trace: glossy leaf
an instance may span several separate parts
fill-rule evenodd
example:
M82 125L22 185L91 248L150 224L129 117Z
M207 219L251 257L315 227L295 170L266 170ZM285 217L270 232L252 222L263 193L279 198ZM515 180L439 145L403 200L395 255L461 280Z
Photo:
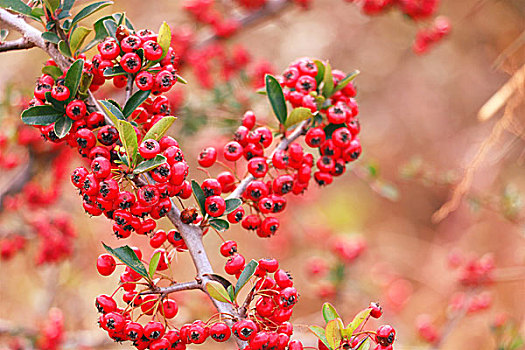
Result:
M70 36L70 50L73 54L78 51L83 44L88 35L90 34L92 30L81 26L77 26L73 31Z
M301 107L296 107L298 108L294 108L288 117L284 125L286 129L297 124L312 117L313 115L310 109L309 108Z
M21 0L0 0L0 8L2 8L26 15L31 15L31 11L32 9Z
M54 13L60 4L60 0L43 0L48 10L52 13Z
M67 135L70 130L72 126L73 122L70 118L65 115L59 118L58 118L54 125L54 131L56 135L59 139L61 139Z
M229 225L228 221L222 219L214 218L210 220L210 225L218 231L221 232L226 231L228 228L229 230Z
M78 59L71 65L67 73L65 78L64 85L68 88L70 92L70 96L68 100L69 101L74 99L77 93L83 71L84 61L83 59Z
M108 35L116 39L116 34L117 26L116 22L113 19L103 20L104 29L105 28Z
M327 302L323 304L322 311L323 316L326 323L338 318L341 318L336 310L333 305Z
M308 326L309 330L319 339L321 340L323 344L327 347L329 347L328 341L327 341L325 333L325 329L321 327L317 326Z
M230 297L227 291L224 286L220 283L216 281L209 281L206 285L206 290L210 296L211 297L216 300L223 302L231 303Z
M341 320L342 319L335 319L330 321L329 321L325 328L325 333L328 344L331 349L335 349L339 347L340 344L342 339L341 330L343 328L343 324Z
M40 17L44 16L44 14L45 14L43 9L39 7L36 7L31 10L31 17L35 18L40 20Z
M146 172L154 169L167 161L166 157L164 155L158 154L153 158L142 162L137 165L133 172L134 174L138 174Z
M72 55L69 47L67 44L64 40L61 40L58 44L58 48L61 53L65 56L71 58L72 58Z
M62 112L58 111L51 106L47 105L43 105L41 106L34 106L27 109L23 111L21 116L24 123L28 125L49 125L55 122L58 118L63 116Z
M341 90L345 87L360 74L360 71L359 70L355 70L349 74L338 83L335 87L333 91L333 93L335 93Z
M278 120L281 124L285 124L287 116L287 108L282 88L276 78L271 75L267 74L265 77L266 90L270 103L275 114Z
M176 74L175 76L177 80L178 81L185 85L188 84L187 80L186 80L182 77L180 75Z
M70 16L70 11L73 6L75 2L75 0L63 0L62 3L61 7L62 11L58 16L58 19L62 19Z
M50 66L45 66L42 68L42 72L43 74L47 74L49 75L55 80L59 79L63 74L62 70L58 67L57 66L49 65Z
M252 259L245 267L240 276L236 284L235 289L235 296L237 296L240 291L246 284L252 276L253 276L258 265L258 262Z
M318 72L315 78L316 81L318 86L320 85L323 80L325 72L325 66L323 62L319 60L314 60L314 62L316 65L318 69Z
M192 179L191 184L193 195L198 203L201 210L202 215L204 216L206 215L205 208L205 202L206 198L204 194L204 192L199 184L194 180L193 181Z
M57 34L54 34L56 33L45 31L47 32L43 32L42 35L41 35L44 40L57 44L60 42L60 39Z
M83 73L81 79L78 89L78 93L81 99L85 99L87 97L87 93L93 79L93 74L91 74Z
M4 41L8 35L9 34L9 30L7 29L0 29L0 42Z
M136 254L128 245L120 247L114 249L110 247L103 243L102 243L105 249L112 255L118 258L120 261L143 277L147 279L149 278L145 267Z
M326 62L325 66L325 70L323 80L322 96L329 98L333 93L334 87L334 83L333 79L332 70L329 62Z
M52 97L51 92L49 92L49 91L45 93L46 101L52 105L55 110L63 114L65 114L65 105L64 101L59 101Z
M110 16L105 16L96 21L93 25L93 27L95 31L95 38L86 45L82 51L84 52L90 49L106 38L109 34L108 34L106 29L104 26L103 21L108 19L112 19L112 17Z
M149 139L160 140L175 121L177 118L173 116L165 116L154 124L146 134L143 139L145 140Z
M169 26L166 22L163 22L160 28L159 29L157 40L158 43L162 49L163 52L161 58L158 60L162 60L167 54L170 46L172 37L171 34L171 30Z
M161 254L161 253L162 252L159 251L155 252L150 261L148 270L150 278L153 279L154 275L156 271L160 260Z
M117 65L113 67L109 67L105 68L103 73L104 77L112 77L121 75L125 75L127 74L121 66Z
M372 310L370 307L359 312L354 318L348 325L346 328L347 329L352 331L352 333L362 325L369 317Z
M93 3L85 7L74 16L72 20L71 27L72 27L76 24L83 19L96 12L114 3L112 2L114 1L101 1L99 2Z
M234 285L231 285L227 287L227 291L230 298L230 300L235 301L235 290L233 286Z
M115 126L118 124L118 120L123 120L125 119L120 109L111 102L108 100L99 100L99 102L102 106L106 113L110 118Z
M231 199L226 199L225 202L226 205L225 214L228 214L232 212L238 208L242 203L242 202L243 201L238 198L229 198Z
M140 90L139 91L132 95L126 103L123 109L123 113L126 118L130 116L135 110L138 107L147 99L151 92L151 90L144 91Z
M138 144L137 135L134 128L128 121L124 120L118 120L118 122L116 125L117 129L119 132L120 139L128 157L130 161L131 165L135 164L138 148Z

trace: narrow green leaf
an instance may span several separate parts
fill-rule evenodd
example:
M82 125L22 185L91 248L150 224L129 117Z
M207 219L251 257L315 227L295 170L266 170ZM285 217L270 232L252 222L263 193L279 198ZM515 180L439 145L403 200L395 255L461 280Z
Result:
M287 117L287 107L281 85L279 83L276 78L271 75L267 74L265 77L266 88L267 94L271 104L273 110L280 124L285 124Z
M182 77L180 75L176 74L175 76L176 76L177 81L181 82L181 83L186 85L187 84L188 84L187 80L186 80Z
M235 300L235 290L233 286L234 285L230 285L227 287L227 291L231 301L234 302Z
M111 19L109 19L103 21L104 28L105 28L108 34L109 35L114 38L116 39L116 35L117 25L115 21Z
M370 338L367 337L356 349L357 350L369 350L371 346L371 342Z
M325 304L324 302L322 309L322 313L326 323L330 322L332 320L339 318L341 318L334 307L334 306L327 302Z
M342 127L346 127L346 124L344 123L342 124L329 124L323 129L325 133L327 139L331 138L332 135L334 131Z
M59 67L51 65L47 65L49 66L45 66L42 68L42 72L43 74L47 74L49 75L55 80L59 79L63 74L62 70Z
M194 180L192 180L191 183L192 191L195 198L201 210L202 215L204 216L206 215L205 206L205 199L206 199L203 191L200 185Z
M77 26L70 35L70 51L74 54L78 51L84 42L87 36L90 34L92 30L81 26Z
M71 65L67 73L65 78L64 85L68 88L70 92L70 96L68 100L69 101L73 100L77 93L81 78L83 70L84 64L84 59L78 59Z
M362 325L369 317L372 310L370 307L359 312L354 318L351 323L350 322L346 328L352 332L352 333Z
M128 245L113 249L110 247L103 243L102 243L105 249L111 254L119 259L120 261L143 277L147 279L149 278L145 267L136 254Z
M288 117L284 125L286 129L287 128L288 128L299 123L312 117L313 115L310 109L309 108L301 107L296 107L298 108L294 108Z
M132 166L135 164L137 156L138 146L137 135L134 128L128 121L122 120L118 120L118 122L116 125L119 132L120 139L128 157Z
M149 264L149 270L148 268L150 278L153 279L154 275L156 271L160 260L161 254L160 250L159 252L158 250L152 257Z
M235 296L237 296L240 291L246 284L252 276L253 276L258 265L257 261L252 259L245 267L240 276L235 287Z
M65 114L65 105L64 101L59 101L53 98L50 91L45 93L46 101L48 102L52 105L55 110L63 114Z
M115 22L120 24L122 23L121 19L123 14L119 13L116 13L111 16L115 21ZM126 16L124 16L124 20L126 27L134 31L134 28L132 24Z
M60 39L57 34L56 34L52 32L46 31L47 32L43 32L42 35L41 35L44 40L57 44L60 42Z
M98 102L101 104L106 113L110 118L115 126L119 125L118 124L118 120L123 120L125 119L122 113L119 108L117 108L114 104L107 100L99 100Z
M63 40L61 40L58 44L58 48L61 53L65 56L71 58L72 58L72 53L71 55L70 49L66 42Z
M314 62L316 65L318 69L318 72L315 78L316 82L317 82L317 86L319 86L323 80L325 72L325 66L323 62L319 60L314 60Z
M112 77L121 75L125 75L127 74L122 67L118 65L119 66L109 67L105 68L103 75L106 77Z
M242 202L243 201L238 198L230 198L225 201L226 205L225 213L223 214L228 214L232 212L238 208L242 203Z
M343 324L341 320L342 319L335 319L330 321L329 321L325 329L325 333L328 344L331 349L335 349L339 347L340 344L342 339L341 330L343 328Z
M0 42L4 41L7 37L9 33L9 30L7 29L0 29Z
M229 230L229 225L228 221L222 219L216 218L210 220L210 225L218 231L221 232L226 231L228 228Z
M345 87L360 74L360 71L359 70L355 70L349 74L338 83L335 87L333 91L333 93L335 93L341 90Z
M157 40L158 43L162 49L163 52L161 58L158 60L162 60L167 54L170 46L172 37L171 35L171 31L169 25L165 22L163 22L159 30Z
M140 90L139 91L132 95L126 103L123 109L123 113L126 118L130 116L135 110L137 108L147 99L151 92L151 90L144 91Z
M73 122L70 118L65 115L59 118L58 118L54 125L54 131L56 135L59 139L61 139L67 135L70 130L72 126Z
M109 35L105 27L104 26L103 21L108 19L112 19L112 17L110 16L105 16L96 21L93 25L93 27L95 31L95 38L86 45L82 51L84 52L90 49L102 41Z
M329 347L328 341L327 341L324 328L317 326L308 326L309 330L319 339L321 340L323 344L327 347Z
M45 14L43 9L39 7L36 7L31 10L31 17L37 18L40 19L40 17L44 16L44 14Z
M83 19L107 6L113 4L113 1L102 1L94 3L93 3L85 7L80 11L73 17L71 27Z
M87 97L87 93L93 79L93 74L87 73L83 73L81 79L78 89L78 93L81 99L83 99Z
M137 165L133 172L134 174L138 174L146 172L154 169L167 161L166 157L164 155L158 154L153 158L142 162Z
M57 119L63 115L63 113L58 111L51 106L47 105L43 105L41 106L35 106L27 109L23 111L21 116L24 123L28 125L49 125L54 123Z
M146 134L143 139L145 140L149 139L160 140L175 121L177 118L173 116L165 116L154 124Z
M72 23L71 18L70 20L69 18L65 20L62 24L62 29L66 31L67 33L72 27Z
M221 302L224 302L231 303L230 297L227 291L224 286L220 283L216 281L209 281L206 285L206 289L208 293L212 298Z
M25 15L31 15L31 11L32 9L22 1L20 0L0 0L0 7L9 10Z
M333 94L334 87L334 83L333 79L332 70L329 62L326 62L325 66L325 70L323 80L323 85L322 94L323 96L328 98L329 97Z
M48 10L52 13L54 13L60 4L60 0L43 0Z
M62 19L70 16L70 11L73 6L75 2L75 0L63 0L61 6L62 12L59 14L58 19Z

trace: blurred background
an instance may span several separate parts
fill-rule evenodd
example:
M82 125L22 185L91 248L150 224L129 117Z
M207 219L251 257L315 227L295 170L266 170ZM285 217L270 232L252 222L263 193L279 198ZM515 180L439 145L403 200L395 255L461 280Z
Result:
M525 84L522 77L511 98L491 100L503 107L482 121L477 117L481 107L518 72L525 75L525 2L521 0L443 0L438 12L449 17L453 32L424 55L415 55L410 47L420 26L396 11L376 16L366 16L356 5L340 0L316 0L307 12L293 5L246 28L223 43L226 51L243 45L257 66L280 74L295 59L306 56L330 61L332 67L348 72L358 69L362 72L355 81L360 112L363 155L348 171L327 188L311 190L289 202L278 236L265 240L236 227L224 235L239 242L239 249L247 259L275 256L283 268L292 273L301 297L292 319L298 339L311 346L317 342L303 325L322 324L321 305L326 299L335 305L347 322L373 300L383 305L384 316L379 322L393 324L398 333L395 349L524 349L516 334L525 332L525 232L522 195L525 191L524 162ZM105 332L98 331L94 297L114 290L119 276L102 277L97 274L95 260L103 251L101 240L113 247L121 243L112 236L110 223L102 218L90 218L82 212L81 200L66 180L56 210L72 213L76 232L71 258L60 263L35 266L35 246L27 245L24 252L0 261L0 328L19 327L38 328L52 306L62 309L69 341L64 348L79 348L76 342L104 349L129 347L107 343ZM191 167L202 146L218 145L229 137L249 105L260 119L272 121L266 97L254 93L254 87L241 78L217 78L212 87L204 88L195 69L183 69L181 74L189 83L176 89L178 120L170 134L178 139ZM125 11L136 27L157 29L164 20L173 28L197 30L196 41L206 40L210 34L191 22L180 1L117 0L102 13ZM30 95L46 56L37 49L0 54L0 96L12 104ZM458 280L465 263L482 257L494 260L493 284L466 289ZM210 304L197 292L183 292L175 297L181 304L177 323L211 316ZM186 254L179 254L173 273L181 282L192 278L194 270ZM217 271L222 271L224 260L218 253L220 239L210 234L204 240ZM421 329L429 323L446 336L441 343L428 344ZM360 252L341 257L335 248L341 241ZM125 242L152 252L146 241L134 237ZM16 109L4 109L1 122L18 117ZM479 308L457 314L475 297ZM10 337L0 337L0 349L8 348ZM17 169L5 171L0 178L7 182ZM195 170L189 177L202 180L206 175ZM71 169L82 164L76 156L71 163ZM4 229L10 218L0 213ZM516 347L501 343L511 338ZM506 325L494 332L495 323ZM215 343L202 346L220 348Z

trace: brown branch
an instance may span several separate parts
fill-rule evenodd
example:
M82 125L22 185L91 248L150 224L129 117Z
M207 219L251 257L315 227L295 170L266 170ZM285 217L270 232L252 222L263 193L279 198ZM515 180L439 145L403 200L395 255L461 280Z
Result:
M188 290L203 289L202 284L198 281L192 281L188 282L176 283L166 287L158 288L153 290L147 291L140 293L141 295L154 294L161 294L165 295L176 292Z
M0 44L0 52L29 49L35 47L35 44L22 37L18 39L1 43Z

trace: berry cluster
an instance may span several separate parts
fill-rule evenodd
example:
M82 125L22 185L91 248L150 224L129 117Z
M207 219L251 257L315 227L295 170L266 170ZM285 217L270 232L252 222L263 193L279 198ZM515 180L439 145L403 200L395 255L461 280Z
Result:
M432 24L429 28L421 29L417 34L415 40L413 44L413 51L417 54L422 54L428 51L430 47L434 45L441 40L450 33L451 27L448 17L440 16L435 18Z

